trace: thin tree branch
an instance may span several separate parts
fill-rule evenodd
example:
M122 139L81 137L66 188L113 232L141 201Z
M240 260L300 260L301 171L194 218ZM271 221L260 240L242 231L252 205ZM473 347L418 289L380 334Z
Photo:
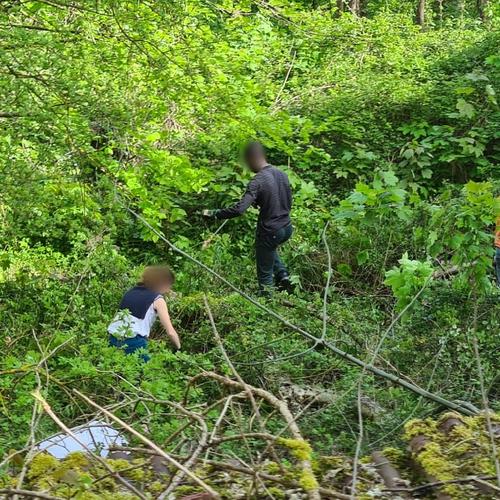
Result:
M259 476L261 479L287 486L292 486L298 488L302 488L299 482L289 477L272 475L264 472L254 470L250 468L218 461L201 459L202 462L215 468L233 471L252 476ZM318 489L319 493L325 497L323 498L333 498L341 500L350 500L350 496L320 486ZM148 449L136 447L126 447L118 446L113 449L145 454L148 455L157 455L154 451ZM179 459L182 457L175 456Z
M478 308L478 303L475 289L474 292L474 306L473 325L472 340L473 348L478 374L480 386L482 402L484 410L486 425L490 440L492 457L495 467L497 484L500 488L500 463L498 457L493 428L491 420L488 397L485 388L484 374L481 362L477 338Z
M70 436L84 448L85 448L91 457L105 467L108 472L134 494L142 500L147 500L147 497L134 486L120 476L118 472L114 471L105 460L91 451L86 444L81 441L59 418L53 411L51 407L39 392L35 390L32 394L35 399L40 403L43 409L52 419L66 434Z
M213 379L226 386L239 389L249 390L253 393L266 401L278 410L284 419L294 439L305 442L301 432L295 420L286 403L267 391L250 385L229 379L214 372L203 372L190 380L190 384L200 378L205 377ZM307 492L308 496L311 500L320 500L317 482L309 459L301 459L300 461L302 470L306 475L314 480L315 486Z
M73 392L91 406L103 413L139 439L148 446L154 450L168 462L178 469L182 471L192 480L210 494L216 499L220 499L220 495L201 479L183 465L173 458L154 443L108 410L102 407L74 388Z
M399 487L390 488L386 488L382 491L395 492L406 492L411 494L420 492L424 490L439 487L444 485L453 484L461 484L471 482L475 482L478 480L486 481L496 479L496 476L468 476L466 477L457 479L449 480L437 481L428 483L411 488ZM493 485L487 484L491 487Z
M302 328L293 324L288 320L238 288L211 268L205 264L173 244L159 231L152 226L140 215L130 208L123 204L120 198L117 198L118 202L135 217L147 227L163 241L173 250L196 264L221 281L226 285L255 306L281 322L290 329L298 333L308 340L319 343L320 339ZM328 341L324 340L321 344L331 351L345 360L359 367L364 368L375 375L386 379L411 391L437 403L460 412L466 415L474 415L477 413L461 404L450 401L442 397L417 386L393 374L389 373L363 361L340 349Z
M0 495L4 495L8 496L17 495L24 497L37 498L47 500L65 500L61 497L57 497L45 493L32 491L23 489L9 488L5 488L0 490Z

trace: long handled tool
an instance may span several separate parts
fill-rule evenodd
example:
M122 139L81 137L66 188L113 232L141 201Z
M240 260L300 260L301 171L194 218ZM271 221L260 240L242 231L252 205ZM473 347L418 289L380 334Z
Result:
M217 234L221 231L228 221L230 219L225 219L215 232L207 239L203 241L202 247L202 251L208 248L214 239Z

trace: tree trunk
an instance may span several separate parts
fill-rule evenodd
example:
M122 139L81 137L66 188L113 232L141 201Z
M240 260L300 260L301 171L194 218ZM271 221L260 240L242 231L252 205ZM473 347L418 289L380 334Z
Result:
M338 16L342 14L344 10L344 0L336 0L337 13L336 11L336 13Z
M357 16L361 15L360 14L360 4L361 0L349 0L349 8L352 13Z
M476 0L477 2L477 7L479 15L479 16L484 23L486 21L488 17L487 12L487 8L488 0Z
M422 27L424 27L425 23L425 0L418 0L418 4L416 14L416 23Z
M439 19L440 26L442 26L443 22L443 0L438 0Z

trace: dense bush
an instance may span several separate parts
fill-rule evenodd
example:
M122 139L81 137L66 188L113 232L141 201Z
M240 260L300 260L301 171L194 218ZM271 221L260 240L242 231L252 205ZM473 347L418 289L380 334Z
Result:
M315 350L295 332L239 296L213 276L177 253L125 209L130 206L178 247L193 256L251 295L256 291L253 257L255 210L221 228L199 217L200 210L230 204L240 196L251 175L239 164L241 147L252 138L265 144L271 162L288 172L294 193L294 237L282 250L298 289L294 297L278 294L265 304L295 324L321 337L326 312L326 338L340 349L376 366L451 400L468 401L480 408L486 396L492 408L500 410L498 368L499 297L492 273L492 232L498 212L500 143L498 7L490 2L480 22L476 2L428 4L426 27L414 24L414 2L363 1L360 16L336 11L335 2L277 1L97 2L82 0L69 5L58 2L6 2L1 7L0 95L3 103L0 115L0 348L0 452L23 448L29 439L33 413L32 391L40 389L56 413L68 424L81 424L89 416L71 391L75 387L131 422L148 421L148 434L161 443L181 425L177 417L142 406L120 406L120 401L134 399L138 387L159 399L182 401L189 378L206 369L231 375L216 343L203 301L206 293L227 352L244 380L284 398L299 413L319 392L326 396L302 414L303 433L319 454L353 453L358 439L358 391L363 397L363 453L397 442L401 426L410 418L435 414L445 409L400 387L358 369L327 350ZM150 364L108 347L106 329L124 290L135 282L143 265L167 261L177 272L176 295L169 305L184 346L174 355L162 330L154 331ZM191 389L190 403L204 407L224 391L217 384L205 383ZM36 428L37 440L57 429L50 420L43 417ZM279 421L265 405L262 410L271 429L279 429ZM476 340L486 387L482 387L472 343ZM248 458L248 449L235 446L234 451Z

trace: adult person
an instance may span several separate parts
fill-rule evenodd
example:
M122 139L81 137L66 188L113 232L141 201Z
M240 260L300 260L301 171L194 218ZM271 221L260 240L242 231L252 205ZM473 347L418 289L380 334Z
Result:
M252 142L244 149L244 160L248 167L255 175L248 185L242 199L232 207L215 210L204 210L203 215L220 219L228 219L242 215L251 206L259 206L259 215L257 224L255 245L257 273L260 294L265 296L269 295L274 283L279 290L293 292L293 287L290 281L288 270L278 254L278 247L284 243L291 237L293 230L290 217L292 202L292 195L288 176L282 171L269 164L263 146L257 142Z

